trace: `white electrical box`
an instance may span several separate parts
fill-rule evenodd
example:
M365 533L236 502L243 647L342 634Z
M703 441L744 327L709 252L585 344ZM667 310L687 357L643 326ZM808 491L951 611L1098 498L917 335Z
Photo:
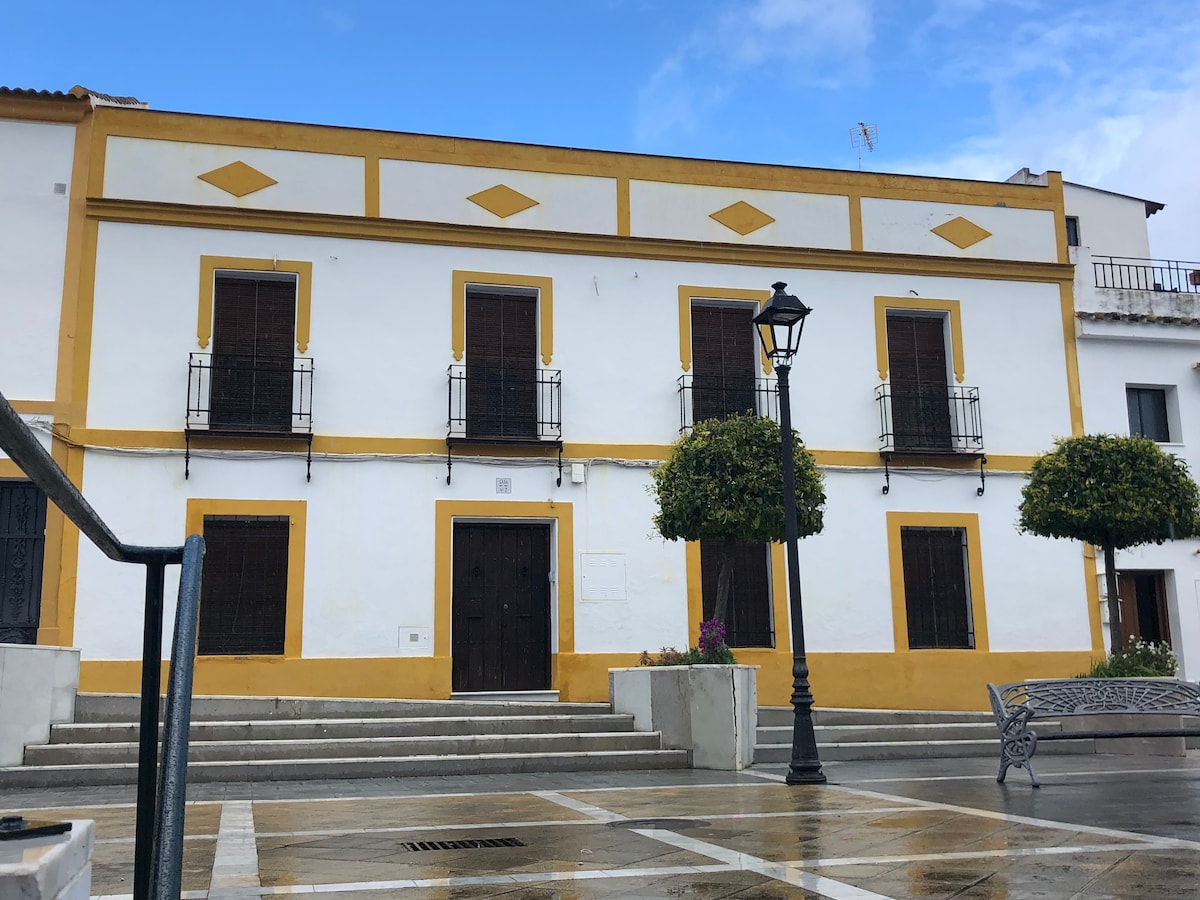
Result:
M432 629L424 626L408 626L400 625L398 629L398 655L428 656L432 654Z
M497 494L512 494L512 480L508 477L497 477L495 480L495 490Z
M612 552L605 553L589 552L580 554L582 585L582 601L626 600L626 565L625 554Z

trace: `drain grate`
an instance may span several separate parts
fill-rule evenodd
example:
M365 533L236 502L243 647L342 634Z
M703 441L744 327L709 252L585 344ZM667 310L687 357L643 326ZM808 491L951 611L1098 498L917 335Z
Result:
M620 820L607 823L610 827L630 829L661 829L665 830L674 829L705 827L710 826L710 822L698 819L676 818L645 818L641 819L632 819Z
M402 850L409 851L454 850L491 848L522 847L527 845L517 838L487 838L485 839L469 839L438 841L401 842L399 846Z

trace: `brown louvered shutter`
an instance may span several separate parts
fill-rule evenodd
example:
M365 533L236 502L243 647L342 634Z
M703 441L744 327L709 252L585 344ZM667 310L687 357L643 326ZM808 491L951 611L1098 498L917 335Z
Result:
M257 654L280 655L284 652L290 522L287 517L206 516L203 525L206 550L203 564L198 652L203 655L240 655Z
M726 643L731 647L774 647L774 640L768 556L769 544L746 542L739 542L734 556L734 569L728 608ZM700 541L703 615L704 620L711 619L715 611L720 562L723 549L723 541L717 540Z
M971 622L967 584L966 535L962 528L941 528L901 527L901 542L909 647L913 649L930 648L974 648L974 637Z
M896 450L945 450L952 448L948 381L947 374L948 365L944 329L944 318L940 316L908 315L889 312L886 317L891 400L892 428Z
M466 364L467 436L482 438L518 438L535 439L537 435L537 297L532 295L510 295L470 289L466 298Z
M210 427L257 431L291 431L293 350L297 285L291 280L244 277L218 276L215 281L212 374L210 401Z
M714 418L722 419L732 415L755 412L755 358L753 312L749 307L724 307L695 304L691 308L693 370L692 395L693 422Z

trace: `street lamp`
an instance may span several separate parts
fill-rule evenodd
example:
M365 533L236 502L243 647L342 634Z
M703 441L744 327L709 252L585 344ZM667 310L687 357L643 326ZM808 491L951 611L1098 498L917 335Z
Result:
M812 698L806 656L798 561L794 459L789 387L789 376L793 358L796 354L806 318L812 310L796 297L785 293L786 283L778 282L772 285L774 293L767 304L754 319L764 351L771 361L778 378L781 434L785 527L793 658L793 690L791 701L794 709L792 755L786 780L787 784L823 784L827 780L821 769L812 720Z

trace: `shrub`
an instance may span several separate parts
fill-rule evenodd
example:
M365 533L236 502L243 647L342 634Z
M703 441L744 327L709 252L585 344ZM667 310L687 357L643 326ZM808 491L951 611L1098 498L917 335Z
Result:
M699 646L681 652L674 648L662 647L656 657L644 650L640 656L639 666L670 666L708 664L735 664L735 658L733 652L725 643L726 630L724 624L717 619L701 622Z
M1146 642L1135 636L1130 638L1126 648L1120 652L1110 655L1107 659L1095 661L1089 671L1077 677L1104 678L1157 677L1174 678L1178 669L1178 661L1168 644L1164 643L1158 644Z

